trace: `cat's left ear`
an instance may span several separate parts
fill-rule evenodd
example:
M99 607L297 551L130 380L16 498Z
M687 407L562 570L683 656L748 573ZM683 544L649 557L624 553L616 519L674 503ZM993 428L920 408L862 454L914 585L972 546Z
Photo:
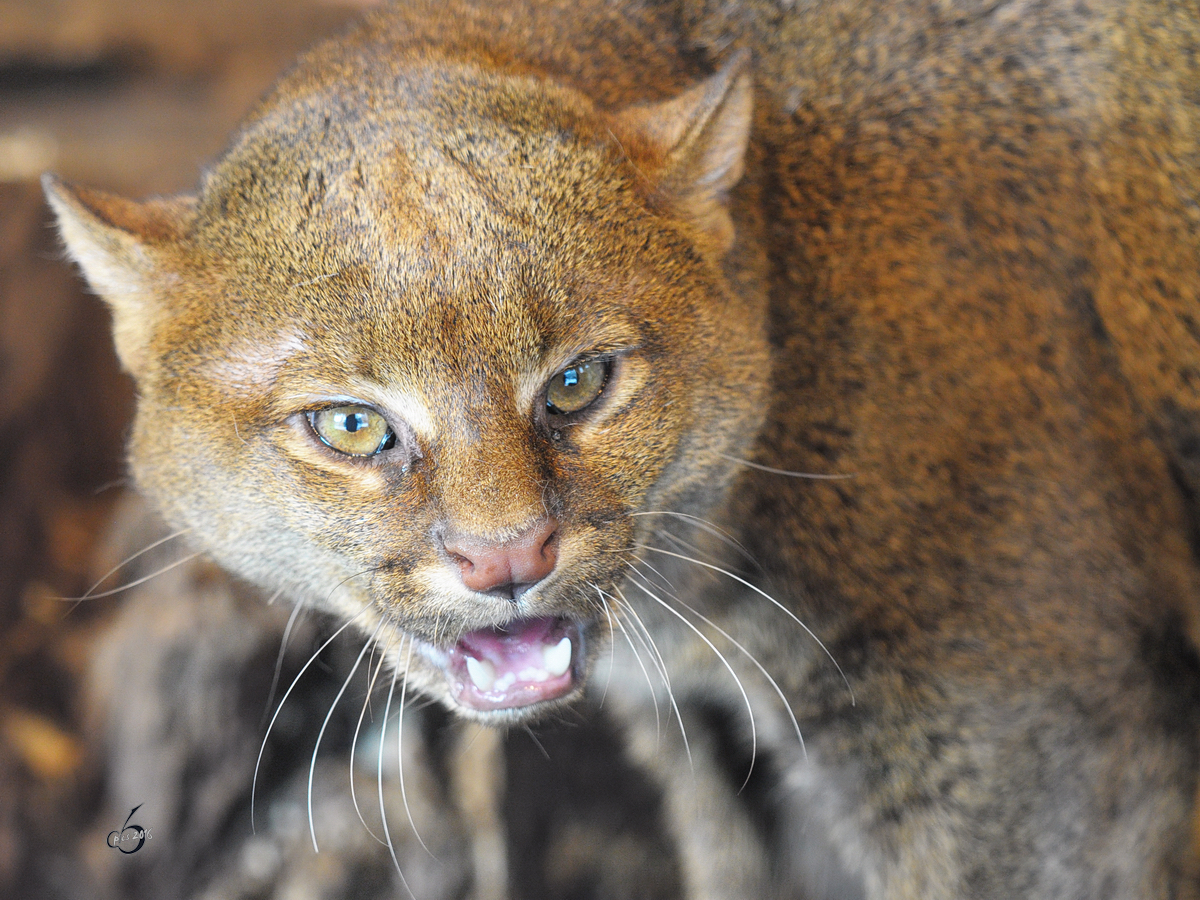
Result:
M753 106L749 51L742 50L734 54L715 74L670 100L627 108L617 114L611 128L627 147L638 166L650 178L658 192L666 197L671 206L710 237L719 253L727 252L733 244L734 230L727 206L727 195L744 174L744 159L751 129Z
M173 265L174 252L195 215L194 199L185 197L136 202L94 190L68 185L51 175L43 176L43 189L57 217L60 231L69 254L79 265L93 290L107 302L113 313L114 342L122 365L136 377L142 374L149 360L149 344L157 322L166 314L165 299L178 276Z

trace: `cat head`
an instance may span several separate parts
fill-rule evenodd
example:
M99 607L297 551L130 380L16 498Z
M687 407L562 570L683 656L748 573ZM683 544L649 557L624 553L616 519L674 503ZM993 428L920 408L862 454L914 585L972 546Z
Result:
M193 196L137 203L46 179L67 249L112 310L118 355L137 383L139 402L129 451L133 473L169 519L229 570L341 616L384 641L410 682L468 715L492 722L537 714L577 695L621 605L618 589L654 510L704 515L731 479L729 457L743 452L760 424L767 373L762 299L730 287L727 264L736 240L726 198L741 177L750 123L751 83L739 56L706 81L667 101L601 111L577 91L535 74L495 72L481 63L430 56L339 51L336 44L307 58L257 109Z

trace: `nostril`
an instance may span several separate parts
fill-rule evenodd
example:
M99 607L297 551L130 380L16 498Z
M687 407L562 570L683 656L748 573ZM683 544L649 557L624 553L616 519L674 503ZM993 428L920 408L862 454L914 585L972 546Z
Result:
M520 540L509 545L512 581L518 584L535 584L548 576L555 568L558 552L558 523L552 519L526 534Z
M549 571L552 571L557 562L559 543L559 536L557 527L554 527L542 542L540 552L542 559L549 568Z
M464 576L468 574L474 569L475 565L473 561L468 557L458 552L451 550L447 546L446 550L450 560L460 568L461 572Z

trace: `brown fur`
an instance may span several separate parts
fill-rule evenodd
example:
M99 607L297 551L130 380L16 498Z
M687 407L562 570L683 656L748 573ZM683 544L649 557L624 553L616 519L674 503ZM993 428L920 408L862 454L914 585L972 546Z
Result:
M697 777L638 727L653 720L636 659L622 659L611 674L632 738L665 783L693 896L1164 897L1196 893L1194 849L1189 842L1197 769L1196 569L1188 534L1200 485L1197 302L1200 298L1200 18L1194 5L743 3L406 4L391 7L306 55L256 110L192 199L133 203L48 182L69 248L114 311L117 345L142 397L130 452L140 484L220 562L245 577L384 630L394 648L412 634L437 645L514 615L507 600L470 598L448 578L436 537L443 528L504 539L548 513L563 523L556 581L523 602L521 615L568 615L588 624L590 658L603 669L609 620L594 588L623 593L653 628L699 760ZM364 395L404 423L394 463L337 459L308 436L301 413L322 401ZM530 413L542 383L580 352L617 351L618 370L600 408L580 425L552 434ZM708 650L650 595L687 601L746 682L760 758L747 792L736 794L749 748L742 694ZM841 673L790 618L753 590L662 550L736 567L739 555L676 516L701 516L737 538L755 563L740 576L793 610L826 644ZM802 753L770 686L718 628L737 639L779 683L808 743ZM453 705L439 672L416 653L408 680ZM820 483L742 467L737 461L850 477Z

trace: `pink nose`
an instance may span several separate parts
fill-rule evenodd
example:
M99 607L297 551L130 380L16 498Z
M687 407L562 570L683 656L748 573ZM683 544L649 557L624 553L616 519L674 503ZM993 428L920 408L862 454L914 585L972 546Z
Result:
M557 529L559 523L552 517L539 522L514 539L500 543L485 540L466 534L453 534L446 537L443 545L452 562L458 565L463 585L473 591L515 600L550 574L555 567L558 551Z

